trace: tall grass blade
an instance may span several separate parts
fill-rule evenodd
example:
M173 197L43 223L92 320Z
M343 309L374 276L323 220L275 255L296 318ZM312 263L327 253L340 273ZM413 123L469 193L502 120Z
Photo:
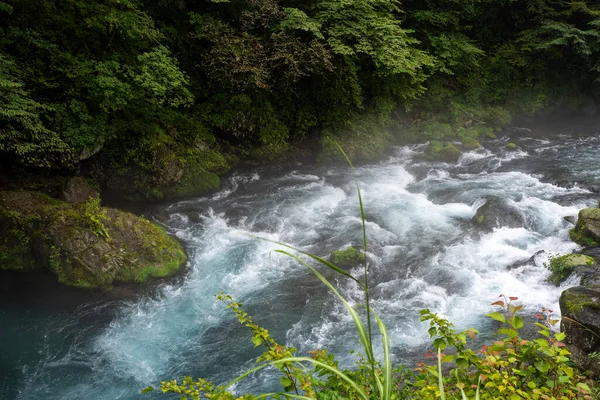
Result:
M364 267L364 282L363 289L365 293L365 300L367 312L367 325L368 343L371 348L371 353L373 353L372 346L372 336L370 299L368 275L368 264L366 256L367 252L368 244L366 230L365 215L360 187L355 169L350 159L338 143L336 145L350 166L352 170L357 191L361 216L361 220L363 235L363 251L365 256ZM370 360L372 376L374 380L376 379L375 366L375 359Z
M438 348L438 383L440 394L440 399L442 400L446 400L444 389L443 375L442 371L441 362L441 350L442 349Z
M308 362L320 367L321 367L338 376L352 387L356 392L361 397L365 400L370 400L366 394L354 381L341 371L324 363L318 361L308 357L289 357L260 365L245 372L234 379L222 387L222 392L236 383L242 380L251 374L270 366L276 366L279 364ZM297 398L302 398L306 399L308 397L290 394L286 394L286 396Z
M381 398L384 400L390 400L392 393L392 368L390 354L390 346L389 337L385 325L381 320L377 314L374 311L373 314L376 319L380 331L382 335L383 349L384 354L383 367L383 371L384 375L383 380L383 389Z
M305 255L324 265L340 274L349 278L357 283L363 290L365 289L363 283L347 272L328 261L322 258L302 250L290 245L263 237L255 236L251 235L251 237L276 244L293 250L297 252ZM289 254L288 252L284 254Z
M284 250L274 250L274 251L288 256L296 260L306 267L330 289L341 301L351 316L355 325L357 331L359 335L359 339L365 350L366 355L369 362L374 362L374 357L372 348L369 344L369 338L358 313L326 278L314 268L297 256Z

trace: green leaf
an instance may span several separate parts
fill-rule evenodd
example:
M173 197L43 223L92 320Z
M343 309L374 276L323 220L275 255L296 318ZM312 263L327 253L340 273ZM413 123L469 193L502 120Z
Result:
M505 317L502 313L498 312L495 312L491 313L486 315L486 316L491 318L502 323L505 323L506 321Z
M446 344L445 340L441 338L438 338L434 340L434 347L439 350L442 350L446 348Z
M522 318L516 315L513 315L511 318L510 324L516 329L521 329L524 325Z
M543 373L547 373L550 368L550 364L549 363L545 361L539 360L534 363L535 368L539 371Z
M143 393L147 393L155 390L153 386L149 386L145 388L140 392Z
M513 338L517 337L518 336L518 332L515 329L501 328L498 331L498 333L507 335L508 337Z
M262 340L259 336L253 336L252 339L251 339L255 347L257 347L261 345L263 341Z
M559 341L563 341L565 339L566 335L564 332L559 332L554 335L557 340Z

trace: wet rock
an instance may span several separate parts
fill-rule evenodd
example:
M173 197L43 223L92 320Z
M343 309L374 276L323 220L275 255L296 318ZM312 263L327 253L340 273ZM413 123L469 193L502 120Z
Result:
M432 140L429 145L425 150L425 156L427 159L448 162L456 162L460 157L462 153L454 144L450 143L443 144L439 141Z
M576 365L582 370L589 371L597 377L600 372L600 363L596 357L589 356L600 351L600 288L596 286L594 287L584 287L580 286L567 289L561 294L560 301L560 307L562 316L561 329L566 335L565 341L571 353L571 358Z
M472 219L473 223L482 228L487 230L491 230L495 228L504 227L515 228L523 226L524 220L520 213L516 210L508 206L497 199L488 199L485 204L480 207Z
M180 243L168 235L165 230L145 219L117 209L101 207L98 198L77 204L61 201L39 192L23 191L0 191L0 270L46 269L55 274L59 282L76 287L108 289L115 282L141 282L153 277L164 277L177 271L185 262L187 258Z
M568 254L558 257L553 257L550 261L548 267L551 272L551 276L547 280L557 286L562 282L567 279L576 268L595 266L595 260L588 256L581 254Z
M577 275L580 279L580 285L585 286L591 286L600 285L600 266L597 264L586 266L578 266L573 269L573 273Z
M600 264L600 247L595 246L593 247L586 247L581 250L580 253L592 257L596 262Z
M600 208L588 208L580 210L577 222L575 227L569 231L570 236L573 241L581 245L588 246L594 246L600 244Z
M566 216L562 218L564 219L564 220L574 225L576 224L576 218L573 216Z
M333 251L330 256L330 262L339 267L344 267L349 268L361 265L366 259L366 256L358 249L354 247L349 247L349 248L342 250Z
M539 250L526 260L522 261L518 261L508 267L509 270L521 267L527 265L536 265L536 258L541 255L545 253L545 250Z
M462 146L466 148L467 149L473 150L478 148L482 145L475 139L471 137L464 137L461 142Z
M66 182L61 195L62 200L72 203L83 203L91 198L95 198L99 197L98 191L87 182L85 178L81 177L72 177Z

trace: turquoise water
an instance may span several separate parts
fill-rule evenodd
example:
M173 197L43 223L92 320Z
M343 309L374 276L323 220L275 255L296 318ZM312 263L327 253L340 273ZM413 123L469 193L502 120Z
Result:
M122 289L116 296L58 289L52 280L26 284L11 274L0 276L0 399L120 399L155 398L154 394L139 396L139 390L162 380L189 375L207 377L221 383L253 365L259 351L253 348L248 334L213 296L221 290L234 296L278 341L297 347L301 353L324 346L338 355L344 364L352 363L350 351L358 347L352 324L342 308L313 276L290 259L271 252L279 246L250 237L259 236L289 243L325 257L338 248L361 243L361 226L354 184L349 168L290 164L239 172L230 177L222 191L210 197L181 201L152 211L183 242L191 258L185 274L131 296ZM569 224L562 218L596 202L600 173L600 136L576 138L556 136L550 139L522 138L518 152L504 150L505 139L490 142L483 148L464 154L457 164L425 162L419 157L424 146L399 147L379 163L356 168L366 210L373 305L389 328L395 362L410 362L424 352L428 342L426 326L418 324L418 310L427 307L451 319L460 328L472 326L484 331L491 329L483 316L500 293L520 297L530 313L543 306L557 309L558 295L572 280L557 288L543 282L548 273L542 265L550 253L564 253L578 248L568 240ZM522 226L483 231L470 221L479 207L493 198L521 217ZM276 388L278 380L271 370L245 380L235 388L240 392ZM355 286L328 273L353 304L362 303L361 293ZM543 249L534 262L509 269L514 263L525 260Z

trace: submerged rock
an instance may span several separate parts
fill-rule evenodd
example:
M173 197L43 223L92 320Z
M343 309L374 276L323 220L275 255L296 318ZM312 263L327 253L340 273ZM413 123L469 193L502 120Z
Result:
M165 277L175 272L186 262L187 258L180 243L166 233L164 229L143 218L117 209L101 207L99 198L93 198L78 204L64 202L38 192L24 191L0 191L0 269L50 269L57 277L59 282L73 286L89 288L110 288L114 282L141 282L153 277Z
M485 229L490 230L501 227L517 228L523 226L524 221L522 215L516 210L506 205L497 199L488 199L485 204L478 209L472 220L476 225Z
M330 256L330 262L339 267L354 267L359 265L364 262L366 258L365 254L358 249L354 247L349 247L349 248L342 250L333 251Z
M571 240L581 245L588 246L597 246L600 242L600 208L588 208L580 210L577 222L575 228L571 229L569 232Z
M571 352L571 359L580 369L590 371L597 377L600 372L600 364L597 357L593 357L594 354L600 351L600 287L582 287L580 286L567 289L561 294L560 301L560 307L562 316L561 327L561 331L566 332L566 338L565 342Z

